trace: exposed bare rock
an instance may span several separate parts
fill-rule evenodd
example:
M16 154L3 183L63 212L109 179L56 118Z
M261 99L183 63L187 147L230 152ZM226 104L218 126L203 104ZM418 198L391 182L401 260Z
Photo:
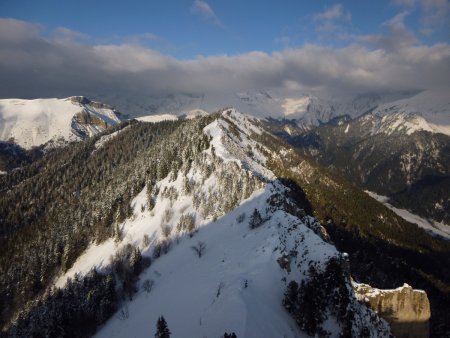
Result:
M82 105L87 105L87 104L93 107L98 109L102 108L109 109L113 110L113 107L111 106L100 102L92 101L87 98L83 96L72 96L71 98L70 96L70 101L78 103Z
M74 114L73 120L81 124L85 124L94 125L102 129L106 129L108 126L107 122L101 119L85 110L81 111L75 115Z
M354 283L355 292L358 298L367 303L382 317L388 321L395 336L401 338L429 338L429 320L431 316L430 305L426 292L414 289L406 283L401 287L391 290L382 290L374 288L366 284L360 284Z

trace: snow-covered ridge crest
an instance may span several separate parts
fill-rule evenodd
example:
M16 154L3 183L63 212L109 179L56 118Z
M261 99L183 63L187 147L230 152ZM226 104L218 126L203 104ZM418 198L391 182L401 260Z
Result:
M163 121L175 121L181 119L186 119L190 120L195 118L209 115L209 113L201 109L193 109L179 115L169 113L150 115L138 117L137 116L136 120L143 122L157 123Z
M383 132L389 132L396 129L403 128L409 135L416 131L422 130L437 133L445 134L450 136L450 102L449 89L444 89L440 90L432 90L424 91L412 97L399 100L380 105L372 112L377 116L382 117L382 127Z
M120 114L110 106L97 102L91 101L81 96L76 96L63 99L37 99L33 100L13 99L4 99L0 100L0 140L12 140L22 147L27 149L44 144L50 141L57 141L61 139L65 141L77 141L94 135L120 122Z
M445 133L445 129L427 122L424 118L418 115L410 113L401 112L398 112L382 116L381 119L376 121L372 128L371 132L372 136L377 134L382 133L389 135L395 132L403 132L409 135L417 131L426 131L435 133L440 132Z
M153 264L140 275L139 290L132 300L124 300L121 311L107 322L97 333L97 337L148 337L149 323L154 323L163 314L174 337L219 337L225 332L234 332L240 337L306 337L292 317L283 307L282 302L287 285L292 281L308 280L311 265L319 274L325 270L328 262L333 259L340 261L344 258L334 246L325 241L320 231L320 224L286 196L289 189L263 168L265 158L251 136L262 131L256 121L233 110L226 110L203 129L204 133L210 137L209 147L184 164L179 172L171 172L165 178L147 185L131 202L132 216L124 221L115 223L116 236L98 245L93 244L57 282L56 286L64 286L67 277L73 277L76 273L85 274L93 267L108 269L110 258L129 244L140 249L142 256L153 258ZM388 337L389 329L384 321L374 321L375 314L357 301L348 283L351 310L356 312L352 328L356 336L363 327L368 327L370 337ZM331 337L338 337L341 330L339 322L332 313L328 313L322 327L331 332ZM201 257L191 249L201 244L205 244ZM151 282L151 291L147 292L143 286L146 281ZM260 216L254 217L255 209Z
M253 133L259 135L265 132L258 124L259 119L245 115L232 108L224 110L221 114L221 118L217 119L208 126L204 128L204 133L210 136L212 146L211 150L225 161L233 161L239 164L240 167L251 171L267 180L275 178L275 175L269 170L265 166L267 159L261 150L270 151L255 141L252 137Z
M136 120L143 122L156 123L164 121L174 121L178 120L178 117L176 115L170 114L159 114L157 115L152 115L144 116L136 118Z
M256 143L249 139L249 135L240 130L239 139L230 131L232 122L240 121L247 125L246 132L250 134L250 129L254 132L263 132L252 124L249 118L233 109L225 109L218 118L204 128L203 132L210 137L210 147L204 151L201 157L196 158L192 167L184 178L176 173L171 173L164 179L154 185L149 192L147 187L138 195L132 203L135 212L139 212L142 205L148 207L148 197L153 195L151 203L155 203L151 217L155 219L155 223L163 223L163 212L169 208L164 201L164 197L159 201L160 195L164 195L165 191L176 191L183 202L180 208L183 212L176 214L172 220L177 222L181 214L194 213L196 221L198 227L214 218L221 216L226 212L221 207L217 208L213 212L210 206L205 206L201 201L194 203L193 196L182 198L182 191L194 190L197 184L199 190L196 195L209 197L213 196L226 198L228 194L234 193L234 189L222 190L227 177L231 174L237 178L233 186L241 185L241 196L237 197L238 201L246 198L256 189L264 187L268 177L274 178L273 173L264 168L261 164L248 155L248 146ZM132 243L136 244L143 240L141 233L137 237L128 232L129 219L120 225L124 237L129 239L119 244L114 245L114 238L98 246L91 246L92 251L86 253L88 258L80 257L75 265L56 282L56 286L63 286L68 277L73 277L75 273L86 273L94 266L108 266L111 253L121 246L129 243L131 238L138 238ZM96 144L96 148L101 147L103 143L111 140L129 126L114 133L103 136ZM158 238L162 238L161 230L157 226ZM174 201L170 201L170 207L175 210ZM265 157L259 155L259 161L265 161ZM171 180L173 176L177 177L176 181Z

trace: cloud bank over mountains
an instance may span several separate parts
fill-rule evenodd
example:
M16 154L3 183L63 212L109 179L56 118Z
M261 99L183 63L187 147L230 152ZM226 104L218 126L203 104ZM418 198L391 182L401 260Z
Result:
M307 44L297 48L292 48L270 53L255 51L237 55L200 56L186 60L180 60L144 46L137 40L113 44L97 44L90 42L89 38L63 27L49 33L40 25L13 19L0 19L0 94L3 98L12 97L28 98L43 97L63 97L74 95L100 96L107 95L138 98L174 95L216 95L247 90L267 90L282 97L294 96L299 93L313 93L319 95L339 95L440 88L450 88L450 46L447 42L433 45L425 45L404 25L405 11L384 24L386 30L382 35L354 36L346 47L333 47L315 44ZM336 8L333 13L342 15L342 10Z

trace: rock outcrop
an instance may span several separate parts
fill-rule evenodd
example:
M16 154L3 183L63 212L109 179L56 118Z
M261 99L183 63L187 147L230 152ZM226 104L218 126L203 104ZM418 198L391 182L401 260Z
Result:
M401 287L391 290L382 290L374 288L366 284L360 284L354 283L355 292L359 300L363 301L369 304L373 310L377 312L380 316L387 320L391 326L392 332L397 338L429 338L429 333L430 305L426 292L421 290L416 290L407 284L405 284Z
M99 109L103 109L101 108L113 110L115 109L111 106L100 102L92 101L87 98L83 96L73 96L69 98L72 102L77 103L78 103L81 105L89 105L93 107Z
M98 117L86 110L83 110L73 116L73 121L83 125L93 125L98 127L102 130L108 128L108 123L104 120Z

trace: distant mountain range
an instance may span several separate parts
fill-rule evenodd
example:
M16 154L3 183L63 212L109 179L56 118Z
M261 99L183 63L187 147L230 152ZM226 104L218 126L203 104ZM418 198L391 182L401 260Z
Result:
M274 133L282 137L318 163L343 176L363 188L391 198L391 203L437 221L450 224L450 141L450 98L443 92L424 92L408 99L404 99L380 105L360 116L353 118L347 115L335 117L327 122L306 130L295 120L279 120L269 119L268 124Z
M220 95L173 95L166 97L149 97L144 101L135 101L130 98L112 97L100 97L100 101L112 102L121 110L133 117L164 114L181 115L196 109L211 112L224 107L233 107L244 113L263 118L270 117L276 119L283 119L294 120L299 127L306 130L333 120L339 117L356 118L368 112L374 112L378 115L383 116L395 111L408 115L414 114L424 119L428 125L422 127L448 134L450 122L450 103L448 93L449 89L391 93L358 95L353 97L343 97L317 96L306 93L293 95L289 97L281 96L265 91L250 91L231 93L224 93Z
M352 98L321 98L310 95L300 95L295 98L280 98L263 91L225 94L221 97L193 96L175 96L155 99L149 98L149 103L136 109L130 102L129 106L124 98L119 103L126 115L121 114L111 106L90 100L80 95L64 99L40 99L30 100L8 99L0 100L0 140L6 141L11 140L23 148L27 149L61 138L67 141L83 139L118 123L127 116L157 121L159 117L145 117L155 115L173 116L194 116L219 109L225 106L232 107L258 118L270 118L284 122L286 128L292 128L291 133L299 133L337 120L342 121L359 117L369 113L382 119L372 119L366 126L372 134L383 132L388 133L403 127L409 134L419 130L428 131L450 135L450 99L445 90L391 94L362 95Z

